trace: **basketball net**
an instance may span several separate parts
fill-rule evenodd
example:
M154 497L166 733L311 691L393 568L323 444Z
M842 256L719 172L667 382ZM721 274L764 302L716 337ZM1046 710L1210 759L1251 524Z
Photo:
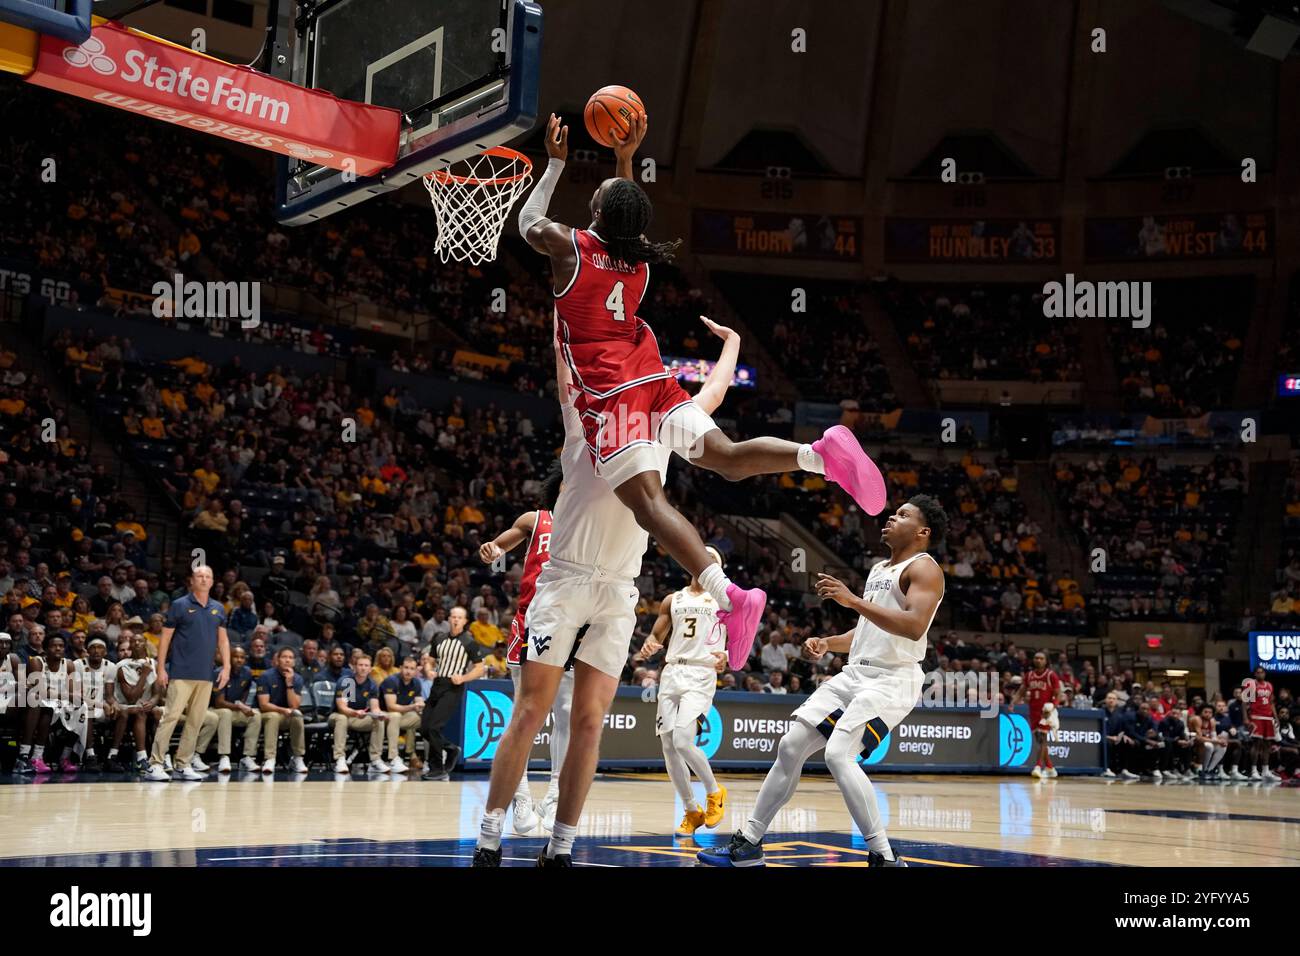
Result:
M452 259L476 265L495 258L500 237L507 217L516 199L526 191L531 181L532 162L527 156L507 147L493 147L486 152L425 175L424 182L434 208L437 226L436 250L444 263Z

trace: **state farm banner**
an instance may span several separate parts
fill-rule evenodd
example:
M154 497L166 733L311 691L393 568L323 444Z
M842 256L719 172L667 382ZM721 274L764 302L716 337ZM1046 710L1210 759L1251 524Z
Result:
M375 174L396 161L401 117L396 110L338 99L328 92L303 88L243 66L236 66L107 21L94 27L90 38L78 46L50 35L42 35L36 68L27 78L27 82L284 155L364 176Z
M861 764L868 770L1007 772L1027 772L1031 766L1033 739L1023 706L1016 712L985 713L981 709L918 705ZM774 761L778 742L791 726L791 714L806 696L720 692L699 725L696 743L715 767L766 769ZM623 686L618 692L605 719L599 764L603 767L645 767L663 770L663 753L655 732L656 703L652 692ZM463 710L462 734L463 754L467 768L489 765L512 714L513 685L507 681L478 681L470 685ZM1104 766L1101 710L1061 710L1061 728L1049 746L1054 765L1067 772L1100 771ZM550 715L535 739L530 759L539 767L549 762ZM824 766L818 754L808 762L811 767Z

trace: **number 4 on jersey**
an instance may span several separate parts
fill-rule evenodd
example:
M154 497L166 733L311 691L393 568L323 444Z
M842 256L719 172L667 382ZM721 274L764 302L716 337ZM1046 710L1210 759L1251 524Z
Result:
M618 281L614 285L604 304L607 309L612 313L614 320L620 322L625 321L625 315L623 299L624 282Z

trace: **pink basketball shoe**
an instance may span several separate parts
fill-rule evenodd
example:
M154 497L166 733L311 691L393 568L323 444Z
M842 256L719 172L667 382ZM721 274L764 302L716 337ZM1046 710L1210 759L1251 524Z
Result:
M824 459L827 478L839 485L870 515L878 515L887 505L887 488L879 468L863 450L851 431L843 425L836 425L826 430L822 438L810 446Z

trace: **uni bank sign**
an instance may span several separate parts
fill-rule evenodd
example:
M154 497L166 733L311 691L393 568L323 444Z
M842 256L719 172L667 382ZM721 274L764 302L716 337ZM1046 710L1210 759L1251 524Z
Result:
M260 148L364 176L376 174L396 161L400 131L400 114L394 110L339 99L326 92L306 89L241 66L235 66L112 23L101 23L80 46L43 34L36 68L27 78L28 82Z
M1300 673L1300 631L1272 632L1261 632L1253 631L1248 634L1250 665L1252 674L1257 667L1262 666L1269 672L1282 673Z

